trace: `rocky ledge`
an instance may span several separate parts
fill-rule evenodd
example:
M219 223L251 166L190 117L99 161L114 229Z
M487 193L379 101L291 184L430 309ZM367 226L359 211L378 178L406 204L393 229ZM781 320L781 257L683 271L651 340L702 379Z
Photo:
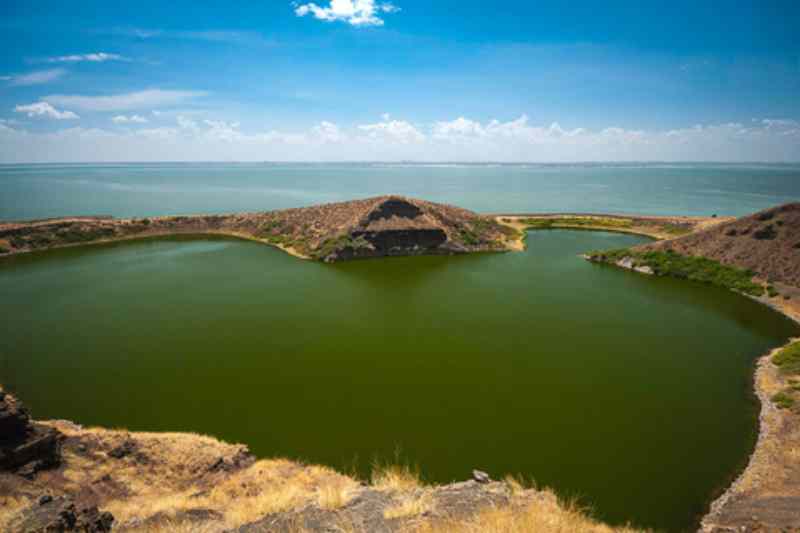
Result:
M62 435L54 428L32 422L28 413L24 406L12 396L0 390L0 471L12 471L26 478L32 478L38 471L57 466L60 461L60 446Z
M495 220L458 207L398 196L382 196L368 199L267 212L223 215L179 216L127 219L92 217L67 218L0 224L0 256L53 248L147 237L183 234L219 234L254 240L277 246L297 256L329 262L361 258L403 255L438 254L512 250L519 235L517 231Z

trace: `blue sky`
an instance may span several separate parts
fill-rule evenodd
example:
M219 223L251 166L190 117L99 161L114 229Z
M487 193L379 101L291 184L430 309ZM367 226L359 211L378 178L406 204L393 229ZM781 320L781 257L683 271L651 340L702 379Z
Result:
M800 3L792 1L638 1L572 2L445 0L363 0L182 2L5 1L0 6L3 54L0 60L0 161L196 159L283 159L624 160L633 159L800 160Z

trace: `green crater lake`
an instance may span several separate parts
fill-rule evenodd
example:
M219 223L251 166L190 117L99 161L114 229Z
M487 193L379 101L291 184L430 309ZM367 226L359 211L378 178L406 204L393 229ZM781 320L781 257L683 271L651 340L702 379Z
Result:
M583 261L577 254L594 249L624 247L645 241L639 237L612 233L554 230L529 233L527 252L446 257L409 257L328 265L299 260L257 243L211 238L151 240L49 252L0 260L1 328L0 339L0 381L23 398L37 418L65 418L89 425L158 431L193 431L247 444L258 457L286 456L366 475L373 459L392 460L397 450L433 483L467 479L474 467L499 477L512 472L592 505L599 519L676 531L691 529L711 498L740 471L755 443L758 406L751 387L754 358L800 332L788 319L740 295L690 282L648 277Z

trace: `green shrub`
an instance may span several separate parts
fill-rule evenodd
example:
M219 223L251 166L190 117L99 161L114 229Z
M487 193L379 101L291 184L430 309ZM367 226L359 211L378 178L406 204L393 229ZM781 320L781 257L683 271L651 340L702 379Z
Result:
M7 248L0 246L0 254L4 254L9 252L10 250L7 249Z
M723 265L717 261L702 257L680 255L670 250L665 252L659 251L652 251L640 252L629 249L620 249L608 251L592 252L589 255L592 260L614 263L627 257L631 258L637 266L647 266L651 268L654 274L701 282L734 290L754 296L761 296L764 291L762 286L752 282L753 272L739 268Z
M460 237L464 243L471 246L476 245L480 243L480 239L478 235L474 232L468 229L460 229Z
M767 292L770 298L771 297L775 297L780 295L780 294L772 285L768 285L767 288Z
M796 342L785 347L772 357L772 362L777 366L778 366L781 372L787 374L800 374L800 342Z
M605 217L593 217L589 218L577 217L550 217L548 218L533 218L521 219L520 222L527 225L529 229L547 229L560 226L595 227L605 227L614 229L621 228L631 228L634 222L630 219Z
M771 401L779 408L792 408L795 404L795 399L786 391L781 391L772 396Z
M685 225L677 224L664 224L662 227L665 232L672 235L683 235L691 232L691 227Z

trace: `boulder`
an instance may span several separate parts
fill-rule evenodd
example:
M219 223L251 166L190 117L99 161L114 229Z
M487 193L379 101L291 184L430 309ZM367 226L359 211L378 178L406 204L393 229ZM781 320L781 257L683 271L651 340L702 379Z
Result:
M97 507L89 507L77 509L73 501L67 497L50 498L40 504L35 505L25 511L15 530L27 533L73 532L92 533L103 533L111 531L114 520L112 513L99 511Z
M38 471L56 466L60 463L63 435L54 428L40 424L31 421L29 414L20 401L8 393L0 392L0 471L12 471L32 480Z

